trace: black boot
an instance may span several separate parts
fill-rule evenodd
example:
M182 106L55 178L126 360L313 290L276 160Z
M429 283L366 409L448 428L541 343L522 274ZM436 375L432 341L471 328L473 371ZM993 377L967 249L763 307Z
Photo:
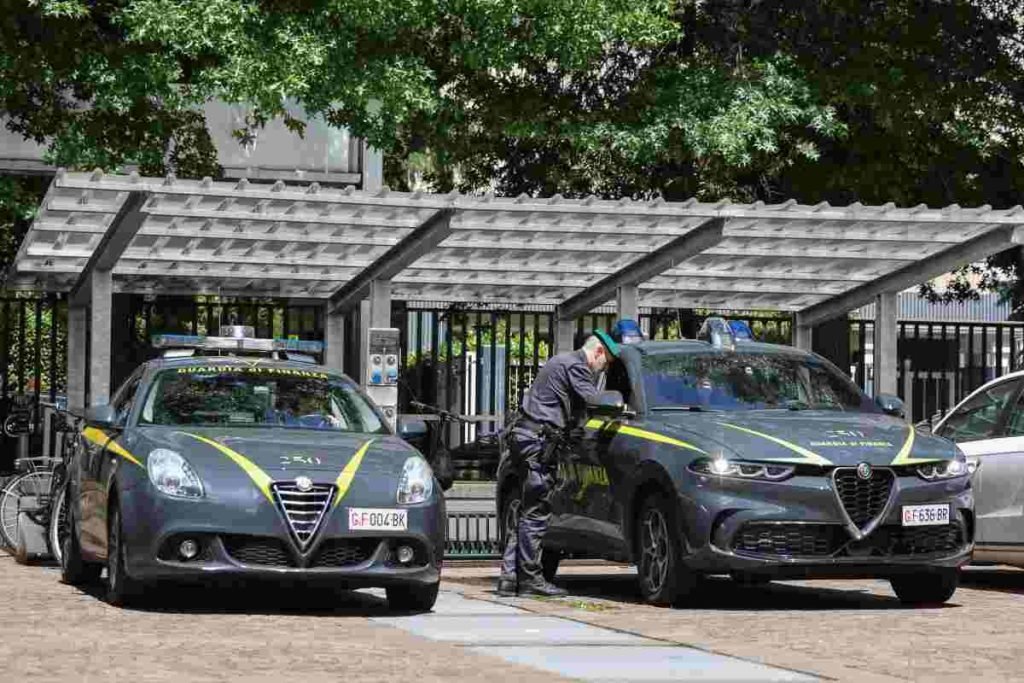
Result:
M497 584L497 594L500 596L509 597L513 597L517 595L517 580L503 577L500 577Z
M519 595L533 595L549 597L560 597L568 595L568 591L553 584L541 578L533 581L521 581L519 585Z

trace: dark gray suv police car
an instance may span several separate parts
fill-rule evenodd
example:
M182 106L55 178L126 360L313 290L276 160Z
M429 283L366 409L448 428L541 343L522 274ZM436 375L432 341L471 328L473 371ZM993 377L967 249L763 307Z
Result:
M699 575L729 573L746 582L801 577L888 577L898 597L906 603L943 602L956 591L960 567L971 558L974 525L971 481L963 454L947 440L916 432L898 413L903 408L896 397L867 398L840 370L818 355L783 346L727 339L725 344L706 341L647 342L623 346L620 361L611 367L602 399L560 456L551 525L544 541L543 565L548 578L554 577L561 556L596 557L636 563L643 597L653 603L669 603L685 595ZM517 473L506 454L499 469L498 503L504 530L513 525L519 500Z

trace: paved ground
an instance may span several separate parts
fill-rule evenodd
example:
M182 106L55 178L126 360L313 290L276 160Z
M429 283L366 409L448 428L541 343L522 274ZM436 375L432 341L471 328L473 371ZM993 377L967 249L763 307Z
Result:
M1006 568L967 569L963 583L948 605L935 608L904 608L893 596L886 581L818 581L774 583L760 587L744 587L724 578L707 580L692 603L684 608L654 608L639 603L632 569L607 565L596 567L571 567L560 573L559 582L573 593L569 599L498 599L493 593L492 568L448 568L446 584L470 597L476 596L520 606L538 614L564 617L651 638L835 679L857 681L927 680L931 681L1024 680L1024 628L1024 571Z
M282 680L376 680L543 681L565 677L589 680L807 680L814 677L855 681L932 680L1024 680L1019 654L1024 648L1024 572L1013 570L972 570L949 606L931 609L902 608L882 581L786 582L759 588L743 587L724 579L710 580L687 608L661 609L638 604L631 570L613 565L567 567L559 580L574 592L569 599L497 598L493 593L494 567L446 566L444 590L435 611L427 616L390 614L379 592L334 594L306 591L181 589L159 595L156 603L144 609L120 610L108 607L95 590L85 592L60 584L55 568L19 566L0 554L0 582L6 615L0 631L0 680Z

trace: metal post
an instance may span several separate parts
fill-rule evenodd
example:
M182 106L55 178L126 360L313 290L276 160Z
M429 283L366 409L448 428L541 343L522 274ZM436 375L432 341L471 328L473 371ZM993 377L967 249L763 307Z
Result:
M638 286L634 284L618 286L616 294L618 317L621 319L630 319L638 322L639 311L638 302Z
M807 351L812 351L813 341L813 329L809 324L804 324L801 320L801 316L797 313L793 328L793 344L796 348Z
M571 319L567 320L555 320L556 331L555 338L555 354L571 351L573 346L574 336L575 321Z
M110 270L96 269L91 275L89 284L91 288L90 327L89 370L89 405L102 405L108 403L110 398L111 369L112 299L112 274Z
M85 389L86 379L86 361L87 317L88 309L83 306L69 305L68 310L67 349L67 383L68 405L69 410L76 413L80 413L84 410L86 403Z
M876 297L876 306L873 347L874 383L874 394L897 394L897 341L898 337L897 314L897 292L887 292Z
M377 279L371 282L369 295L370 305L370 315L368 327L385 328L391 327L391 280Z
M344 314L337 312L331 312L325 308L325 337L324 366L335 370L344 371L344 348L345 318Z

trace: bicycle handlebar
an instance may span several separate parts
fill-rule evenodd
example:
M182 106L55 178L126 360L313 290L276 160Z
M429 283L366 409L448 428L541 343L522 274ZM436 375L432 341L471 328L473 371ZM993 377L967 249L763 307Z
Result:
M410 401L411 406L418 409L427 411L436 415L444 420L455 421L467 423L471 422L463 417L446 410L417 401Z

